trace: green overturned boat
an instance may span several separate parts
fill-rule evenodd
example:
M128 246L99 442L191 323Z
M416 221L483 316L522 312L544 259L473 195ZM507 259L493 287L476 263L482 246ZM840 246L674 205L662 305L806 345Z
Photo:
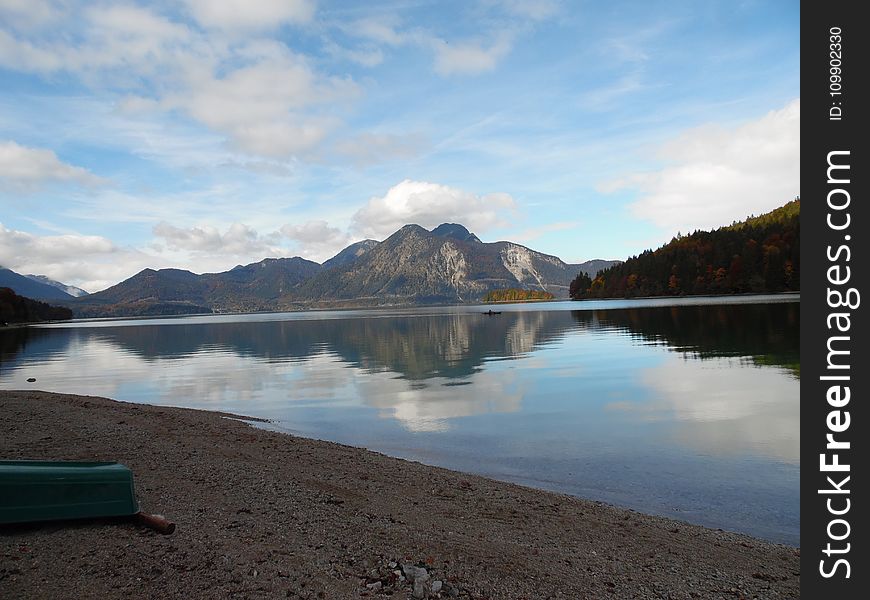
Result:
M141 512L135 495L132 471L122 464L110 462L56 462L15 460L17 461L0 461L0 524L7 524L59 520L117 517L129 517L162 533L173 533L175 526L164 518L156 515L148 515Z

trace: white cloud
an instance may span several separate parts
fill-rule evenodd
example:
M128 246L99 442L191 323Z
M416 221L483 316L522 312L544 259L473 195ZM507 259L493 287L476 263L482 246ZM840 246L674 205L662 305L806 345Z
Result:
M408 43L411 39L409 35L398 30L398 18L388 17L375 18L371 17L355 21L347 25L339 26L348 34L390 46L400 46Z
M204 27L227 30L242 29L240 30L273 29L287 23L306 23L312 20L315 10L315 4L308 0L186 0L189 10L196 20Z
M435 61L434 66L435 72L442 76L459 75L471 75L493 70L501 59L509 53L512 47L514 35L513 30L505 29L490 32L482 39L455 40L451 42L440 37L428 30L420 28L400 30L400 23L395 17L378 17L358 20L348 25L339 26L346 34L384 46L396 48L404 46L414 46L427 49L433 52ZM510 13L527 18L535 18L530 15L543 15L546 11L543 5L538 11L533 2L507 2L506 8ZM378 55L379 62L383 57ZM490 42L484 41L488 37Z
M63 182L74 183L89 186L105 183L103 179L80 167L70 165L59 160L54 152L46 149L28 148L11 141L0 142L0 180L4 180L13 187L26 190L34 188L48 182Z
M335 78L324 78L313 72L301 57L294 55L284 48L272 48L271 56L264 56L271 49L262 47L257 49L256 64L232 70L220 78L209 71L188 73L189 85L180 91L167 95L161 103L165 108L182 110L201 123L228 136L231 143L237 149L251 154L272 157L287 157L315 147L338 124L335 118L307 112L320 104L333 102L356 95L358 89L351 81Z
M254 36L237 39L222 31L203 32L149 9L129 4L83 10L72 25L45 30L36 36L0 29L0 65L13 70L43 74L69 73L97 91L109 90L124 98L118 106L129 116L134 113L182 114L226 137L229 147L251 155L288 159L313 149L339 124L335 108L359 95L359 87L348 78L325 76L280 41ZM217 26L234 17L239 27L303 20L311 7L309 2L245 2L243 11L235 2L194 2L193 11L207 23Z
M758 214L774 209L800 194L800 102L798 98L781 109L770 112L761 118L733 128L709 125L691 129L661 147L660 156L669 163L659 171L632 174L600 185L599 190L606 193L626 188L640 190L641 196L630 208L633 215L650 221L672 233L719 227L753 214Z
M184 229L172 225L164 221L153 226L153 232L155 236L162 239L170 250L190 251L195 253L222 254L228 256L259 256L263 258L265 254L271 257L287 255L287 251L276 244L277 235L263 236L247 225L240 223L233 223L222 233L214 226L201 226Z
M0 21L26 30L37 29L55 23L62 15L63 7L49 0L0 0Z
M348 233L336 227L330 226L326 220L310 220L300 225L285 224L280 230L281 234L297 243L295 250L304 258L321 262L333 256L350 242L350 237Z
M281 234L291 239L305 243L317 243L335 238L346 237L344 233L339 229L335 227L330 227L327 221L319 220L310 220L301 225L294 225L286 224L280 228Z
M510 52L512 43L510 36L503 34L494 42L487 46L479 42L469 41L451 44L446 41L440 40L432 43L436 53L435 64L435 71L442 76L477 74L494 69L498 62Z
M210 43L194 35L185 25L173 22L139 6L118 6L92 7L80 11L65 23L32 36L16 35L0 30L0 64L12 70L48 73L63 71L80 75L91 84L96 84L102 75L110 83L140 83L137 78L144 75L169 75L165 67L184 55L211 54Z
M352 218L351 230L367 238L383 239L404 225L414 223L430 229L444 222L456 222L461 223L477 234L505 222L505 213L514 211L517 207L514 199L506 193L492 193L480 196L466 191L434 183L405 180L388 190L384 196L371 198Z

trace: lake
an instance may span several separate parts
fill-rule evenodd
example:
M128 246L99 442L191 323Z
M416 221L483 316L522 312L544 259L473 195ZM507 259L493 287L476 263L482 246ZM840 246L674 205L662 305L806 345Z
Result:
M501 315L481 314L490 307L472 306L205 316L132 320L79 321L0 331L0 387L104 396L124 401L225 411L272 420L270 428L371 449L391 455L569 494L799 546L800 411L799 296L763 296L539 303L495 306Z

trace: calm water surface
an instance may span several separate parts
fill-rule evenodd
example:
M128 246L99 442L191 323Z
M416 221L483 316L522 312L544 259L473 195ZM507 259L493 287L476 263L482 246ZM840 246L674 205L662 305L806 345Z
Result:
M598 500L795 545L799 545L799 299L795 296L572 302L499 306L500 315L482 315L483 307L434 307L400 310L340 311L77 322L0 332L0 389L34 389L105 396L126 401L221 410L274 420L274 427L293 433L370 448L388 454Z

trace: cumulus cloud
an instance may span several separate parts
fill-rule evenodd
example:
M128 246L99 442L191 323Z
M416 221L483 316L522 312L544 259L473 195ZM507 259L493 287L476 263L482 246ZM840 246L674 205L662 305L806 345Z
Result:
M383 197L372 197L352 218L351 230L367 238L383 239L404 225L414 223L430 229L444 222L459 222L475 232L480 232L505 223L505 213L516 211L516 204L513 198L505 193L493 193L479 195L459 189L434 183L406 180L390 188Z
M356 85L348 80L322 77L316 74L302 58L281 47L260 46L249 50L256 56L254 64L233 70L219 77L210 72L189 73L190 83L183 91L166 96L160 104L165 108L182 110L200 122L227 135L232 145L237 149L251 154L272 157L285 157L294 155L314 147L337 125L337 119L307 112L319 105L351 97L357 93Z
M27 190L39 187L42 183L55 182L75 183L88 186L101 184L105 181L85 169L62 162L52 150L24 147L11 140L4 142L0 142L0 180L5 180L7 184L15 188Z
M710 125L690 129L660 148L660 156L668 165L658 171L631 174L598 187L604 193L626 188L640 190L641 196L630 208L632 215L652 222L670 232L715 228L749 216L771 210L799 195L800 173L800 100L796 99L781 109L772 111L760 118L732 128Z
M314 3L308 0L219 0L187 0L188 9L200 25L207 28L252 30L257 29L274 29L286 23L308 23L312 18L315 11Z
M275 235L261 236L257 231L242 223L233 223L222 233L217 228L210 226L199 226L188 228L180 228L163 221L153 226L153 234L164 241L169 249L179 251L188 251L198 253L220 254L232 256L287 256L287 251L276 244L277 240Z

